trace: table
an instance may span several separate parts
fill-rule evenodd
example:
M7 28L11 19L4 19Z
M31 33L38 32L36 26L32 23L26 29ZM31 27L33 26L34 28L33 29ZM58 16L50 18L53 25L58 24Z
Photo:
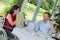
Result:
M46 40L45 36L41 37L33 35L31 35L33 34L24 28L21 28L17 27L13 29L15 30L12 31L13 34L17 36L20 40ZM55 40L51 38L50 38L47 40Z

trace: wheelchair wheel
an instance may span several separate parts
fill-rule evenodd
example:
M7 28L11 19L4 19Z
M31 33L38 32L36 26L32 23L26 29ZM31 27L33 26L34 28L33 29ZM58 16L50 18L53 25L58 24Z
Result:
M10 37L9 36L8 40L19 40L17 36L14 36L14 38Z

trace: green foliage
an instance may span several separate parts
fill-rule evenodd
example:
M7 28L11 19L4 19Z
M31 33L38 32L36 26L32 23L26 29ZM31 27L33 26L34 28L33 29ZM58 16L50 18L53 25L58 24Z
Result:
M27 13L26 15L26 11L23 12L23 16L26 20Z
M10 8L14 5L18 5L21 9L21 6L24 0L20 1L22 0L8 0L10 1L6 0L0 0L0 6L2 6L3 12L2 9L0 13L4 12L2 13L7 12L8 12ZM4 5L1 5L2 4Z
M36 6L27 2L26 5L26 7L27 9L32 11L33 13L35 11L36 7ZM43 13L47 10L45 10L41 8L39 9L39 13Z
M39 0L28 0L28 2L32 4L37 5L38 1Z
M4 11L5 9L5 12L9 12L10 11L10 7L5 7Z
M36 7L36 6L27 2L26 4L26 8L32 11L35 11Z
M9 4L12 5L10 6L17 5L21 8L22 4L24 0L20 1L22 0L9 0Z
M42 6L42 8L49 11L50 10L49 5L48 1L47 3L46 1L47 0L43 1Z
M9 1L7 0L0 0L2 2L7 3Z
M55 1L56 0L47 0L48 4L49 4L49 8L51 8L52 10L53 5Z
M56 23L55 24L56 28L56 32L60 31L60 8L59 6L57 11L59 12L55 14L55 19Z
M14 3L20 7L21 7L24 0L16 0L18 1L14 0L13 1Z
M59 1L60 3L60 0L58 0Z
M50 11L51 8L52 10L53 5L55 1L56 0L43 0L42 7L40 7L46 10ZM38 1L39 0L29 0L30 3L36 5L37 5Z

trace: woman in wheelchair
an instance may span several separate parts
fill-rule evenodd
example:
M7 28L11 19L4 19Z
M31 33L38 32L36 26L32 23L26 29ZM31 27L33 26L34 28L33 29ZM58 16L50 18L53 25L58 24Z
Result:
M19 12L19 7L16 5L15 5L10 9L9 13L8 11L5 17L4 27L3 27L6 32L8 36L8 37L13 38L14 38L14 35L11 33L12 31L16 26L16 22L22 20L22 18L16 18L16 16Z

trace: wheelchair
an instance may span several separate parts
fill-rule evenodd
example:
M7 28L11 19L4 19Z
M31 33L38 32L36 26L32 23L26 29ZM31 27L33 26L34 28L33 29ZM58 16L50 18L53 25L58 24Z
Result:
M4 29L3 28L3 23L4 19L3 21L3 16L0 16L0 40L7 40L7 35Z
M0 16L0 40L19 40L17 36L14 35L14 38L12 38L8 37L7 33L6 32L3 28L4 22L4 17L2 16Z

